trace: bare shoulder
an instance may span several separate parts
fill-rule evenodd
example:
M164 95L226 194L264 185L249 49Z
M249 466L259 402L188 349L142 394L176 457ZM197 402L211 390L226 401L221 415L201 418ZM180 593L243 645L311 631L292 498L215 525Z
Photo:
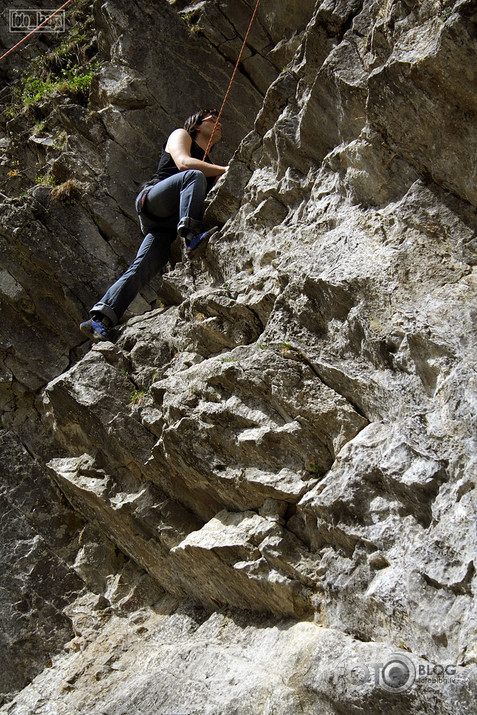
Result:
M179 148L189 150L192 144L192 140L190 136L186 130L182 128L178 128L173 131L169 136L166 145L166 151L170 154L171 149L175 149Z

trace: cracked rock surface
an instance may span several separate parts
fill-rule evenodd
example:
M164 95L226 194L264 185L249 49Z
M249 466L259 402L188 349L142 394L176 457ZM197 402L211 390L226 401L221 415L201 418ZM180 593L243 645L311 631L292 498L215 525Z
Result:
M192 65L200 78L208 62L218 69L209 91L218 97L255 3L207 0L189 4L177 0L113 10L110 2L94 4L101 64L91 91L92 112L59 106L58 111L79 151L54 157L53 166L71 168L90 188L71 205L58 205L46 186L6 200L1 289L6 302L3 396L6 453L1 479L7 535L1 561L11 572L3 601L24 615L13 621L6 637L19 663L27 625L29 653L43 643L30 668L3 677L4 713L344 713L474 713L477 696L476 608L476 254L477 200L475 192L477 13L469 0L331 0L261 5L232 104L227 152L241 140L207 204L206 223L218 226L202 259L186 262L179 244L165 273L141 296L111 341L90 347L75 332L80 313L132 252L134 184L150 166L148 152L180 114L180 102L161 73L173 60L184 82ZM27 499L32 478L46 487L37 514ZM133 39L139 16L151 19L143 44ZM159 17L164 45L146 43ZM57 250L58 225L77 241ZM36 606L30 602L34 569L40 569ZM45 316L60 315L64 329L53 328ZM207 94L187 83L196 103ZM186 36L192 49L179 57ZM55 623L44 643L45 622Z

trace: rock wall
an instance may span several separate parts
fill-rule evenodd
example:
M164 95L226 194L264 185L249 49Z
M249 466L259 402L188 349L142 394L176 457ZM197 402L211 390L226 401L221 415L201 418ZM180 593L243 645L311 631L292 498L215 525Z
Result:
M228 141L223 157L242 139L209 202L205 221L218 227L202 260L187 264L178 245L168 271L144 295L112 342L89 348L76 332L80 317L134 250L133 203L135 187L154 166L160 137L180 118L186 94L198 104L218 103L254 3L211 0L186 6L182 3L95 4L99 66L92 85L88 111L70 101L54 104L52 122L66 123L70 146L48 159L53 173L85 182L85 193L68 205L57 203L52 188L37 187L4 203L5 300L4 401L7 453L2 481L8 504L24 503L31 474L48 486L53 511L20 523L6 508L8 528L21 544L36 542L9 593L10 603L19 604L17 590L31 591L25 571L62 553L64 576L53 585L46 577L39 597L56 608L52 637L30 668L5 683L6 712L371 713L473 713L477 689L475 595L476 432L475 321L476 203L475 188L477 13L470 0L327 0L300 4L262 2L243 68L226 113ZM42 638L49 612L30 606L34 631L27 648ZM12 477L19 439L28 449L19 479ZM16 126L28 133L28 111L7 124L6 147ZM22 631L13 627L8 637L20 662ZM59 545L51 529L66 523ZM16 561L7 542L2 563ZM174 87L168 80L171 65L180 74ZM35 349L33 334L48 349Z

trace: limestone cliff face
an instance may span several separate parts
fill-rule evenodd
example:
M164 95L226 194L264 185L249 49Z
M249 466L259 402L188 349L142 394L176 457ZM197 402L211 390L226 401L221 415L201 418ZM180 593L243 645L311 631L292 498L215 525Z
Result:
M169 270L136 301L114 344L83 345L76 324L133 253L139 239L133 204L136 188L154 169L162 137L196 105L219 104L254 3L223 0L121 4L94 3L98 63L87 108L61 97L34 110L45 115L44 143L33 141L30 108L7 123L3 147L10 158L14 131L25 137L23 182L33 177L34 150L59 182L75 180L84 189L64 205L46 185L4 200L2 235L3 426L2 502L9 536L1 558L10 571L4 611L15 611L5 636L22 673L12 668L2 679L6 713L343 713L473 713L477 694L475 594L476 520L476 214L477 10L471 0L327 0L303 3L262 1L244 64L226 109L227 141L220 154L231 166L211 195L205 220L218 227L202 260L187 264L177 244ZM68 143L59 150L47 142L62 127ZM30 576L35 568L43 575L36 587ZM34 656L25 668L25 644Z

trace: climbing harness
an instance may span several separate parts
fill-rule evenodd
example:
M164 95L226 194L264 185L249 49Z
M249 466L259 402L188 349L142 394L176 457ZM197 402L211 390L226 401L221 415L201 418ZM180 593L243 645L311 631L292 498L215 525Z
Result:
M210 150L214 136L220 120L225 104L227 100L241 60L254 20L261 0L257 0L249 25L248 29L243 42L237 61L229 83L222 105L219 112L212 132L203 158L205 160Z
M30 32L11 48L0 57L0 61L7 57L11 53L42 27L47 23L60 12L68 6L74 0L67 0L62 6L55 11Z

